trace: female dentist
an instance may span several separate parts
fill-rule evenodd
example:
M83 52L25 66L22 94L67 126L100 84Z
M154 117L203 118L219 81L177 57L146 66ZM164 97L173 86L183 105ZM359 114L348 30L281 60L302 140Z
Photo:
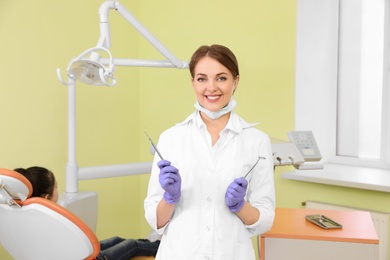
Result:
M182 122L168 129L161 134L157 147L165 160L155 155L147 196L144 202L145 216L152 228L163 236L156 256L157 260L210 259L219 260L256 259L251 237L268 231L273 224L275 208L275 191L273 178L273 163L270 139L267 135L245 121L233 111L236 105L233 95L239 84L239 71L236 57L227 47L220 45L200 46L192 56L189 66L196 99L195 112Z

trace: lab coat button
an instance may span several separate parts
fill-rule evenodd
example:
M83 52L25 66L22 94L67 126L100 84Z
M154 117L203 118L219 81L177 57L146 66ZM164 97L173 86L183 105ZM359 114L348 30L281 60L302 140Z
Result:
M210 202L212 201L210 200L212 200L210 196L208 198L207 196L207 201Z

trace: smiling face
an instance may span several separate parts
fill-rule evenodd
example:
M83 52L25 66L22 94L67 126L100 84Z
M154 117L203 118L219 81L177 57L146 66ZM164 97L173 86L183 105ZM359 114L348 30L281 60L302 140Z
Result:
M196 97L200 105L213 112L220 110L228 104L238 84L239 76L234 77L232 73L228 69L215 59L208 56L199 59L199 60L194 68L194 75L192 79L192 83Z

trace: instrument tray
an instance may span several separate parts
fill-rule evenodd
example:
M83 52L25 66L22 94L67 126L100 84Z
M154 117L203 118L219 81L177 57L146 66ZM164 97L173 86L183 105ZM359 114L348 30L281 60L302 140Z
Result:
M338 223L330 218L324 215L316 214L318 215L307 215L305 216L306 220L324 229L333 229L342 228L342 225Z

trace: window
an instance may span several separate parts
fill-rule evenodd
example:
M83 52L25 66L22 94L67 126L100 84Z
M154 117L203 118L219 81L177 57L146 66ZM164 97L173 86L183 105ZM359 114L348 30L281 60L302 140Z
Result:
M390 169L390 92L389 88L390 62L389 56L390 52L389 35L384 32L390 32L390 0L298 0L296 68L296 130L312 130L316 138L323 157L323 162L350 165Z

